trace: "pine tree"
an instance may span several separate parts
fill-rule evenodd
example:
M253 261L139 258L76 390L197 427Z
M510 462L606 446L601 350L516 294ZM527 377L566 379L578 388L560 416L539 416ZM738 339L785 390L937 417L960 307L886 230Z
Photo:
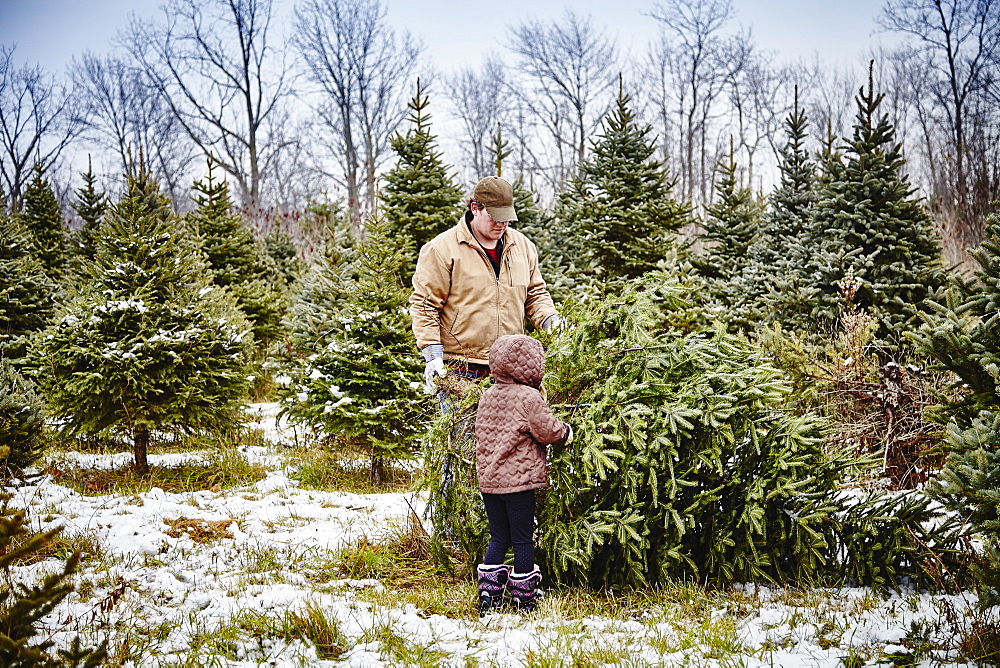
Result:
M771 195L769 212L765 219L765 226L760 241L751 252L754 261L767 268L769 285L763 296L764 305L762 317L765 322L780 322L799 330L811 331L814 327L812 308L818 303L815 298L818 290L807 280L812 248L820 241L812 238L812 221L816 208L818 181L817 165L811 160L805 145L809 120L799 104L797 86L793 110L785 121L787 141L779 152L780 184ZM826 144L825 156L834 153L832 136ZM826 161L831 167L839 163L839 159Z
M409 293L399 282L398 273L404 261L404 252L389 234L388 225L379 216L368 219L366 240L356 246L359 277L345 296L336 319L337 329L329 335L329 342L308 360L301 372L286 409L289 415L337 439L345 449L363 452L370 457L372 480L382 482L387 460L411 457L424 427L423 418L428 401L422 390L424 362L414 349L407 308Z
M77 551L66 561L62 570L45 576L41 583L28 586L22 583L15 583L9 588L0 589L0 665L10 668L54 668L58 666L94 668L106 661L106 643L96 648L83 648L77 636L68 650L59 650L54 657L51 651L54 643L49 639L38 639L42 632L40 621L52 612L74 589L70 579L77 568L81 555ZM28 519L24 510L14 510L9 506L10 494L0 493L0 571L8 573L12 566L42 553L63 528L58 528L43 533L31 532L28 527Z
M1000 299L1000 216L994 214L989 218L982 244L970 253L979 265L972 279L954 276L944 301L933 304L934 311L923 316L924 324L913 337L919 349L933 360L938 369L954 373L957 379L944 404L937 408L935 416L948 427L947 440L951 453L931 491L965 521L984 543L984 559L978 570L979 579L985 590L984 605L1000 605L1000 500L996 492L1000 487L1000 386L996 370L1000 367L1000 316L996 307Z
M871 71L867 88L862 87L856 99L858 110L852 138L847 145L846 159L842 164L833 151L826 159L812 228L807 236L814 245L805 264L803 282L812 290L814 304L810 308L822 330L831 330L838 313L837 283L851 270L864 282L855 299L856 305L871 312L880 321L876 339L882 347L894 348L901 343L902 333L916 329L925 299L933 297L944 286L945 274L929 216L908 181L900 145L895 140L895 131L886 114L878 115L884 94L875 94Z
M832 124L828 121L827 132L818 155L809 213L803 229L797 237L787 236L787 247L783 249L786 259L780 264L774 285L765 298L769 320L797 332L807 340L815 344L825 343L835 333L835 322L843 310L838 292L831 292L831 287L826 284L827 277L838 276L837 282L854 270L850 260L860 254L860 249L844 250L838 255L824 253L821 248L825 237L825 230L816 223L816 211L820 194L830 191L831 184L842 182L846 167L844 154L837 146L838 138L832 132ZM834 284L833 291L839 290Z
M44 171L41 165L36 163L32 178L25 191L22 209L19 215L21 221L33 237L38 258L42 263L47 274L58 283L64 276L69 257L68 238L68 231L64 223L60 207L50 183L44 176Z
M23 357L26 347L26 336L43 328L54 310L57 285L47 274L44 267L37 257L38 253L32 236L18 220L0 216L0 355L12 360Z
M705 282L704 296L709 315L727 321L733 328L750 330L760 322L761 304L766 285L763 281L763 267L754 261L750 251L761 243L762 206L750 189L738 183L734 151L731 143L728 159L718 163L714 202L706 208L706 215L699 238L706 246L706 253L692 258L692 263Z
M292 237L288 234L279 230L274 230L264 238L264 243L267 254L278 268L286 286L291 289L303 272L303 263L298 257L298 251Z
M779 242L774 251L774 259L785 256L784 249L789 242L800 239L808 230L816 200L816 167L810 158L805 143L808 133L808 118L798 99L798 89L796 85L793 110L785 120L787 141L779 151L779 165L780 181L770 198L770 210L765 219L765 235Z
M227 292L212 285L208 268L190 233L180 225L148 171L140 164L135 174L127 177L126 192L108 214L95 259L94 278L63 310L60 318L36 339L31 353L34 378L61 430L69 435L103 433L131 438L138 472L148 471L146 451L154 430L168 432L229 427L235 423L248 387L247 354L252 343L249 326Z
M570 181L565 192L560 195L556 214L561 225L567 228L568 241L580 243L574 251L582 254L580 265L591 267L595 278L602 282L639 276L655 268L677 245L676 234L688 220L689 209L677 203L670 194L672 186L662 162L652 159L655 147L650 135L651 126L640 126L630 107L631 97L624 92L620 81L618 100L612 112L603 122L602 132L593 144L591 157L581 163L578 176Z
M328 238L323 247L323 252L300 281L297 292L289 309L288 318L290 327L289 338L292 353L304 359L326 346L340 328L340 314L349 295L355 291L358 278L358 262L352 236L347 225L328 228Z
M96 177L93 172L91 159L88 155L88 170L81 175L84 181L84 185L76 191L77 201L74 208L79 216L83 219L84 223L76 236L76 241L80 254L88 261L93 259L95 253L98 228L108 209L108 200L106 194L97 190L96 185Z
M239 215L234 212L227 181L214 178L215 162L209 157L207 178L193 183L194 198L197 208L188 215L189 224L201 237L203 250L208 260L214 283L229 290L250 323L259 355L283 334L282 319L287 307L283 286L275 287L281 280L280 272Z
M430 117L426 112L429 102L422 89L418 78L416 93L408 104L410 111L409 120L413 125L405 135L398 133L391 139L391 145L398 157L396 164L384 176L385 185L381 192L383 214L388 223L389 234L407 240L403 247L408 247L407 261L402 269L404 281L412 275L420 247L440 233L453 226L462 212L461 202L462 192L449 172L436 145L436 137L430 132Z
M33 463L41 453L42 447L41 435L43 427L43 408L41 400L21 374L4 358L0 356L0 444L7 453L0 452L0 480L6 478L4 468L8 474L18 474Z

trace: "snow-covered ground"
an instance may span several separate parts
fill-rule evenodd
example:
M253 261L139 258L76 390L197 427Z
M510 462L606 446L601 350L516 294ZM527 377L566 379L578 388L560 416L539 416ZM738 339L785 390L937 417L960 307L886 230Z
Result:
M426 614L410 604L386 607L367 602L359 592L382 585L372 580L340 580L317 587L314 572L334 551L365 536L375 539L404 525L412 507L421 512L424 500L417 494L356 494L299 489L289 478L280 444L291 436L275 420L276 405L258 405L259 424L276 447L248 447L243 454L268 468L267 478L242 488L174 494L155 488L146 493L124 496L83 496L48 479L16 489L15 504L30 508L34 528L63 525L66 534L88 536L100 543L102 555L83 563L76 577L77 589L45 620L57 645L66 645L75 634L92 645L106 638L118 656L131 657L126 665L327 666L400 665L421 656L423 665L655 665L836 666L889 661L886 655L906 653L918 642L937 649L919 654L917 665L954 665L956 639L944 611L950 607L961 616L975 598L914 592L885 596L866 589L788 591L749 585L710 606L659 606L614 619L576 615L554 595L530 619L507 613L476 621ZM249 613L272 618L312 608L335 620L350 648L336 661L320 660L311 643L233 633L234 621ZM185 533L170 536L168 523L183 519L225 523L230 536L198 544ZM129 455L69 455L80 467L109 467L129 463ZM62 567L58 560L16 568L13 576L27 582ZM417 650L406 660L377 639L382 628ZM206 654L205 636L226 634L226 653ZM150 456L150 464L171 464L198 454Z

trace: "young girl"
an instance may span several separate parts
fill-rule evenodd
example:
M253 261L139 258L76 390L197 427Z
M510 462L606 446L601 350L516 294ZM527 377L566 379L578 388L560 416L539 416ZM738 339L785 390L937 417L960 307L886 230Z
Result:
M534 560L535 490L547 486L546 446L568 442L572 436L571 426L555 418L539 390L545 370L543 347L539 341L524 335L505 335L497 339L489 351L489 365L496 384L485 392L479 403L475 425L478 481L489 523L490 539L482 564L477 567L480 614L484 615L502 606L505 584L517 609L528 612L536 607L541 574ZM513 547L513 569L503 564L509 547Z

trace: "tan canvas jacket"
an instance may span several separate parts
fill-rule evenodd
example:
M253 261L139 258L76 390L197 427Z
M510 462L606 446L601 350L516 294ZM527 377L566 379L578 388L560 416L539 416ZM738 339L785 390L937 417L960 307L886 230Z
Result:
M539 271L537 251L533 243L518 231L508 228L505 234L499 278L495 273L486 252L480 247L463 218L455 226L422 246L412 284L414 288L409 303L413 330L419 349L432 344L443 344L445 358L487 364L491 344L502 335L523 333L525 316L539 329L544 320L557 312Z
M481 493L506 494L540 488L548 485L545 446L565 440L569 433L569 425L555 418L539 390L544 373L544 352L540 342L528 336L516 335L500 337L490 350L489 361L495 384L485 392L479 403L475 426L478 482Z

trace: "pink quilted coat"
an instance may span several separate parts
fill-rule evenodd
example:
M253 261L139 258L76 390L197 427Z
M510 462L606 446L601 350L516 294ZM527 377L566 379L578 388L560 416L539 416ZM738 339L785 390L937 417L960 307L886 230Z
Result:
M540 341L524 335L504 335L495 340L489 352L489 362L495 384L485 392L479 403L475 428L477 448L477 469L480 492L492 494L506 494L545 487L547 483L545 446L566 439L569 433L569 425L554 417L539 390L545 369L544 351Z

